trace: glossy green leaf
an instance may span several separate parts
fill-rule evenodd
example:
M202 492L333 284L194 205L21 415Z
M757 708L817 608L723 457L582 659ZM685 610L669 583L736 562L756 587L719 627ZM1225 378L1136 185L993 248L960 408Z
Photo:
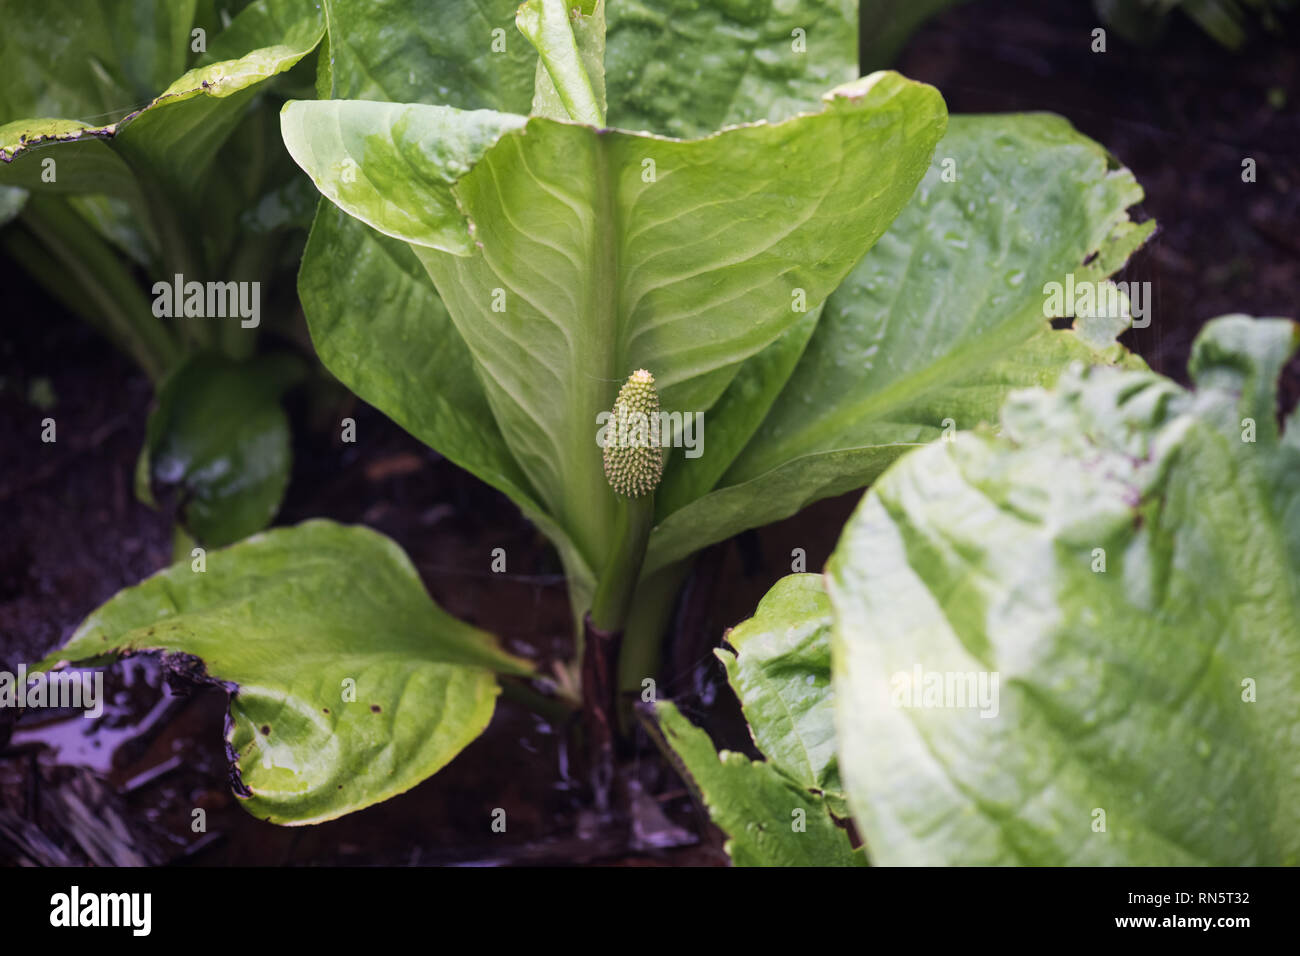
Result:
M1012 388L1051 382L1071 360L1127 362L1112 340L1126 322L1098 330L1081 320L1077 332L1050 330L1045 312L1045 283L1105 279L1150 233L1153 223L1134 225L1125 211L1143 195L1128 170L1113 169L1105 151L1056 116L1039 114L955 118L912 202L826 303L815 332L764 422L712 492L668 515L655 530L647 562L647 573L745 529L790 516L810 502L866 485L902 452L953 430L995 420L1001 401ZM732 430L752 427L716 414L709 419L709 436L716 442ZM683 471L699 465L683 461Z
M526 118L487 110L466 111L440 106L394 104L355 100L289 102L282 111L282 133L290 153L311 178L324 197L379 232L418 245L462 256L470 255L476 243L452 188L507 131L522 128Z
M298 287L319 359L340 379L410 432L483 480L508 494L531 514L541 512L529 484L506 447L472 367L470 355L416 256L406 244L364 228L349 228L350 216L328 203L318 213L304 256ZM374 361L375 349L383 350L384 362ZM364 325L356 320L362 314L368 318Z
M299 293L315 347L322 361L347 387L447 458L510 496L561 550L579 619L594 585L593 573L557 526L545 515L528 480L512 456L494 420L471 357L422 266L406 244L383 235L328 202L322 202L305 251L299 277ZM459 2L426 3L407 0L378 7L349 0L327 2L333 66L327 85L332 96L400 100L441 100L460 108L526 111L532 94L534 54L514 28L514 0L490 0L465 11ZM504 52L491 52L496 39Z
M611 125L685 137L706 135L728 125L765 119L775 121L814 108L824 89L858 76L857 5L835 2L809 2L748 5L712 0L673 0L665 5L620 0L607 10L609 25L606 54ZM697 459L671 456L655 500L657 517L662 518L712 489L762 421L808 341L821 310L813 307L797 324L761 352L741 364L724 393L709 410L707 452Z
M199 55L194 65L199 68L228 61L237 61L256 50L275 51L282 55L296 49L312 49L321 38L324 27L324 13L318 0L254 0L242 7L208 44L206 51Z
M905 201L943 124L942 103L932 89L883 73L829 95L824 111L779 124L737 128L703 140L682 143L531 118L524 129L504 134L450 190L473 230L473 254L447 257L428 247L459 239L451 229L431 233L423 220L403 236L414 244L477 363L495 419L546 507L592 565L604 557L612 502L595 450L596 415L608 409L620 370L645 366L655 373L666 409L697 410L711 405L743 359L764 348L802 315L790 305L797 288L814 308L885 227ZM376 190L375 201L350 210L361 218L389 217L394 205L409 205L416 184L387 162L373 168L346 151L349 142L423 163L438 158L418 154L423 135L411 122L445 125L453 114L435 108L401 107L402 126L392 128L389 107L294 102L285 109L286 143L317 181L343 159L355 158ZM479 114L457 114L468 135L475 135L485 119ZM323 150L333 128L338 154ZM707 336L698 319L707 310Z
M213 353L196 353L178 365L160 386L137 467L136 490L141 500L154 505L154 490L175 489L181 523L200 544L211 547L225 546L265 527L277 512L289 479L291 456L289 424L280 404L281 393L301 378L304 368L295 357L269 354L241 363Z
M656 494L656 515L661 520L711 491L756 432L792 373L816 327L822 312L821 306L808 312L769 346L741 364L725 390L708 410L706 426L697 438L708 440L697 456L687 459L685 451L669 456L663 480Z
M727 125L762 120L778 121L814 107L825 90L858 77L857 4L843 0L775 0L763 3L740 0L612 0L607 9L606 73L610 124L624 129L643 129L680 138L707 135Z
M226 58L198 66L177 79L141 113L121 123L113 145L144 175L159 178L172 196L190 195L194 182L208 170L221 143L234 131L252 95L267 81L287 71L315 49L323 34L325 22L315 0L259 0L241 12L214 42L210 52Z
M455 106L464 109L488 108L527 114L534 89L536 52L515 27L518 0L391 0L323 0L328 22L329 56L322 60L318 93L320 99L359 99Z
M1300 862L1300 779L1294 758L1300 710L1300 441L1292 431L1278 437L1275 377L1300 340L1295 323L1235 316L1214 321L1193 346L1191 393L1152 373L1099 368L1070 371L1053 390L1018 391L1005 403L1001 435L967 432L904 457L877 482L855 513L827 569L834 614L833 669L841 770L855 819L873 858L884 864L1294 865Z
M323 17L314 0L257 0L238 15L227 30L214 40L210 51L230 58L196 67L177 78L174 71L150 89L162 93L112 123L88 123L74 118L12 118L0 131L0 184L39 188L45 185L33 160L46 158L45 147L58 147L47 154L59 163L69 163L51 185L56 189L122 195L117 182L124 176L121 164L110 161L101 141L109 143L149 191L161 189L172 199L189 196L213 160L218 147L236 126L250 97L261 83L289 69L315 48L323 32ZM77 3L70 25L77 32L97 30L95 16L113 20L106 3ZM174 66L184 63L190 47L188 20L180 25L181 40L167 40L184 54ZM37 106L70 101L65 95L23 97ZM137 12L149 24L164 23L146 4L136 3ZM166 19L168 35L176 31L176 22ZM81 51L76 55L94 58L93 52ZM184 3L166 17L183 11Z
M963 429L980 420L965 413L970 400L945 386L997 361L1013 356L1016 349L1042 331L1048 318L1044 285L1053 281L1101 279L1120 265L1154 226L1134 226L1125 210L1142 199L1142 191L1128 170L1114 169L1105 151L1058 117L1042 114L955 118L909 208L828 302L824 318L775 409L728 475L729 481L748 480L796 457L827 449L901 440L928 441L942 432L941 419L917 416L915 407L947 389L948 415ZM995 415L1000 395L980 408Z
M490 636L447 615L428 597L413 566L395 542L369 529L314 521L259 534L227 549L208 552L204 571L185 560L118 594L86 619L64 646L39 665L48 668L62 661L95 661L111 655L160 650L171 670L224 684L231 692L227 748L237 767L236 787L249 813L278 824L319 823L395 796L441 769L488 725L498 688L492 671L529 674L528 664L501 651Z
M726 668L728 680L740 701L755 743L768 760L793 781L825 795L831 810L841 817L848 816L838 774L831 682L830 632L832 611L819 574L796 574L780 579L764 597L751 618L726 632L725 646L715 652Z
M195 0L60 0L48 3L29 0L0 0L0 62L5 63L5 81L0 86L0 122L26 117L61 116L96 125L115 120L140 107L182 72L191 53L191 29L196 7Z
M866 866L865 854L853 850L847 832L836 825L821 798L787 778L769 762L752 761L744 755L728 751L716 752L707 734L687 721L671 702L656 703L654 714L664 741L688 785L707 806L712 821L729 836L724 849L736 866Z

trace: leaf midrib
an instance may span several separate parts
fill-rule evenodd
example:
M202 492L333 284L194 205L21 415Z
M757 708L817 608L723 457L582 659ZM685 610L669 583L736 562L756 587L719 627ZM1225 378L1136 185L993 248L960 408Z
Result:
M570 419L575 426L566 438L570 459L566 464L571 480L565 482L564 506L570 521L579 528L578 540L587 545L587 560L598 576L607 552L609 532L608 508L600 506L610 501L610 491L601 467L595 441L596 415L612 405L612 393L633 369L625 369L627 315L619 281L621 262L621 221L609 158L609 139L598 132L592 157L593 181L593 218L588 240L589 281L581 292L580 335L573 337L575 378L571 384Z

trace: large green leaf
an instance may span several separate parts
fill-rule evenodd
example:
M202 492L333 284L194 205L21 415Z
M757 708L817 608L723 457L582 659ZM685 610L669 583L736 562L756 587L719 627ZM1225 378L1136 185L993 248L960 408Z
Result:
M1193 393L1149 372L1096 368L1069 372L1055 388L1013 394L1002 414L1002 434L966 433L904 457L877 482L849 523L827 570L834 612L833 669L841 770L856 821L874 859L886 864L1300 864L1300 776L1295 758L1300 712L1300 416L1278 437L1275 378L1300 337L1293 322L1228 317L1207 325L1193 348ZM989 695L974 704L956 692L980 683Z
M288 355L268 355L240 362L212 353L196 353L177 366L160 386L137 467L137 496L153 505L155 486L175 488L182 525L201 544L215 548L230 544L268 525L278 509L290 476L291 456L289 423L280 405L281 393L303 376L302 363Z
M349 100L290 102L282 112L282 134L291 154L327 199L380 233L420 246L464 256L471 255L476 242L452 188L506 132L523 127L526 117L488 110L464 111L450 107Z
M825 89L858 76L857 5L819 0L746 5L720 0L676 0L666 5L620 0L607 9L606 80L610 92L609 122L615 126L683 137L706 135L728 125L765 119L776 121L813 107ZM812 307L802 320L764 350L740 365L723 395L709 408L707 454L693 460L670 457L656 500L656 513L661 519L713 488L767 413L815 327L821 309Z
M537 54L515 27L518 0L324 0L328 26L329 57L323 60L318 91L321 99L361 99L457 106L464 109L487 108L526 113L533 94Z
M306 250L298 287L317 353L326 367L367 401L388 413L397 423L485 481L518 499L531 500L527 481L512 459L474 375L469 351L455 329L417 257L405 243L347 223L357 222L328 202L320 208Z
M488 725L498 689L493 672L529 674L528 664L501 651L490 636L448 616L429 599L412 564L394 542L371 530L314 520L295 527L269 531L208 555L201 573L187 560L121 592L86 619L67 643L38 666L51 667L62 661L95 661L110 655L160 650L172 670L225 684L231 693L227 743L248 812L281 825L319 823L404 792L441 768Z
M405 243L386 237L327 202L322 201L304 254L298 288L315 347L323 363L350 389L457 464L537 511L533 494L495 424L469 354L420 263ZM526 111L532 94L535 54L514 28L515 0L490 0L469 5L457 0L426 3L407 0L376 4L369 0L327 0L330 69L322 69L326 95L333 98L442 103L464 109L490 108L510 112ZM505 50L491 53L494 38Z
M1056 116L1038 114L955 118L912 202L826 303L810 342L763 423L712 492L685 504L662 520L651 539L647 573L740 531L789 516L814 500L868 485L896 456L949 430L994 420L1002 400L1011 388L1051 382L1072 359L1123 361L1113 337L1127 322L1096 330L1079 323L1083 335L1049 329L1044 286L1072 274L1079 281L1100 281L1116 269L1154 226L1132 224L1125 210L1142 196L1129 171L1113 168L1104 150ZM753 426L722 413L708 418L711 447L733 447L727 436ZM695 460L680 469L707 471Z
M298 287L315 348L323 363L350 389L439 452L535 512L534 496L495 424L469 354L420 263L405 243L384 236L327 202L321 202L303 258ZM514 28L515 0L494 0L468 5L458 0L416 4L411 0L375 4L370 0L326 0L330 68L321 70L325 94L332 98L442 103L464 109L526 110L532 94L535 54ZM496 38L504 50L486 57Z
M657 517L661 519L686 506L713 489L759 427L792 373L817 325L822 312L821 306L809 311L766 348L741 364L725 390L707 412L707 443L694 458L686 458L684 453L670 456L655 501ZM700 428L699 440L705 439L704 428Z
M846 831L836 826L822 798L785 777L772 763L751 760L744 755L728 751L716 752L707 734L687 721L671 702L659 702L654 711L659 733L688 785L706 805L713 822L729 836L724 848L736 866L866 866L865 853L853 849Z
M587 595L594 587L593 571L569 543L565 533L545 515L526 477L514 461L493 418L467 349L412 250L404 243L375 232L327 202L319 209L304 255L298 288L317 353L324 365L364 399L387 413L395 422L468 471L507 494L557 544L574 590Z
M165 61L175 69L149 88L160 95L112 123L90 123L70 118L25 118L14 115L0 130L0 184L42 188L37 162L47 155L43 147L59 147L47 153L62 165L55 189L97 193L110 191L122 172L102 157L103 140L126 160L148 193L161 189L171 201L195 195L195 187L215 157L217 148L236 126L249 99L263 81L285 72L315 48L323 32L323 16L313 0L258 0L243 10L213 43L210 53L228 58L201 65L175 78L189 51L189 29L194 3L175 5L165 15L142 3L77 2L58 16L70 18L66 26L77 36L94 36L107 21L119 24L126 36L142 24L166 32L169 50L181 50L181 59ZM49 96L34 90L12 100L12 106L44 107L49 103L65 107L77 102L45 69L33 73L52 88ZM70 76L79 77L75 67L88 60L94 78L103 72L95 49L76 46L46 62L61 63L61 56L71 57ZM43 30L51 25L41 13L32 21L19 17L25 27ZM102 180L88 163L97 163L113 173L109 180ZM125 9L130 7L140 24L133 24ZM90 81L84 77L73 81L84 85Z
M812 307L828 294L905 203L943 125L942 102L932 89L881 73L829 95L824 110L779 124L736 128L703 140L679 142L532 118L524 128L503 133L467 173L461 165L480 148L479 129L497 119L435 108L293 102L285 109L286 144L319 183L351 161L365 173L367 196L331 183L325 188L354 215L395 225L391 207L455 203L468 220L455 225L422 218L403 233L420 255L477 363L496 421L546 507L592 565L605 555L612 503L594 447L596 416L609 407L617 381L638 365L655 372L666 408L695 411L710 406L744 359L764 348L802 316L790 306L797 288ZM441 161L457 181L424 173L415 184L408 169L429 169ZM471 140L445 139L455 117ZM440 127L440 151L430 151L434 127Z
M323 363L351 390L452 461L510 496L558 544L579 615L586 609L581 596L594 589L593 573L557 526L547 518L496 425L472 359L422 266L406 243L388 238L328 202L321 202L303 258L298 289L315 347ZM429 4L405 0L378 5L341 0L327 2L332 70L322 81L331 97L445 102L458 108L526 111L532 95L535 54L514 28L516 2L492 0L466 8L460 0ZM506 48L488 58L479 53L496 39Z
M765 595L751 618L727 632L724 648L714 651L726 667L729 682L739 698L754 741L770 762L794 781L825 796L831 809L839 816L848 816L838 774L831 686L830 628L831 608L819 575L798 573L782 579Z
M749 68L767 55L756 52L759 11L703 7L669 13L622 0L609 9L614 125L645 127L664 134L703 135L731 122L780 117L814 104L826 87L855 75L854 13L848 8L816 8L814 73L802 81L802 101L793 99L785 70ZM453 0L430 4L399 0L377 5L368 0L331 0L326 4L332 45L324 96L423 103L524 112L533 92L533 58L528 44L514 35L515 0L468 4ZM349 339L363 333L372 349L395 341L386 362L332 371L356 392L406 425L418 417L418 399L371 386L368 373L407 359L414 329L405 315L408 333L395 340L340 321L350 308L335 308L328 329L319 329L311 319L349 289L406 284L395 257L360 248L382 241L354 220L322 211L303 261L302 281L323 294L304 306L325 364L325 336L340 343L333 354L360 352ZM751 421L750 429L733 428L724 436L738 445L726 452L710 432L710 454L680 483L670 463L659 501L688 501L713 485L761 419L816 321L815 309L797 327L751 361L768 368L743 368L722 400ZM658 49L684 59L707 60L717 96L700 97L696 80L682 83L674 96L660 99L662 108L655 118L634 103L642 71L662 69L649 58ZM448 380L458 392L481 389L468 363L445 363L438 381L426 384L424 392ZM417 436L500 488L500 484L463 460L456 436L412 429ZM764 29L778 40L786 40L794 26L809 26L807 5L800 11L766 10L776 24ZM345 250L358 252L346 283L330 297L323 295L335 270L346 260ZM427 318L424 339L434 351L441 348L445 315ZM390 298L375 302L358 298L373 328ZM504 31L491 55L481 55L494 30ZM694 29L684 18L692 17L726 30ZM491 470L501 473L514 465L498 458ZM477 413L465 417L470 429L483 420ZM733 98L741 74L747 93Z
M37 116L62 116L93 124L124 116L151 98L182 72L191 52L191 27L195 16L196 0L59 0L50 4L28 0L0 0L0 62L5 63L5 81L0 86L0 121Z
M858 76L857 4L843 0L773 0L759 3L740 0L612 0L607 10L606 77L610 100L609 120L612 125L681 137L703 136L728 125L759 120L782 120L815 104L823 91Z
M737 865L865 865L865 854L853 851L846 834L831 817L847 818L848 812L838 775L830 666L831 609L820 575L796 574L780 580L763 599L752 618L727 631L724 647L715 651L726 667L729 682L739 698L753 739L767 760L755 763L739 753L716 753L707 735L684 719L670 702L657 705L652 730L697 796L706 803L713 821L730 836L726 849Z
M207 173L220 145L234 131L249 101L265 82L287 71L315 49L324 33L324 18L315 0L258 0L242 11L214 42L208 59L224 57L192 69L177 79L143 111L120 124L114 144L143 175L159 177L170 196L191 196L194 182Z

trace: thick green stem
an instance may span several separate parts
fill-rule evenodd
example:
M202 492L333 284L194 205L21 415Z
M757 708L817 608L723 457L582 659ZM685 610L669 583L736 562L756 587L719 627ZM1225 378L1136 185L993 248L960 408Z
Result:
M591 623L600 630L611 633L623 632L644 558L654 515L654 493L630 498L619 496L616 534L610 556L603 570L591 608Z
M641 691L644 679L657 677L670 624L679 594L692 566L692 560L684 560L660 569L641 580L634 596L635 613L626 623L618 674L620 691L624 694Z
M117 255L65 201L54 197L32 195L19 219L90 301L97 325L130 354L156 384L181 357L181 349L166 327L153 313L150 303Z
M596 805L604 809L609 798L614 777L615 738L619 707L617 672L624 628L633 600L654 516L653 492L632 497L618 496L617 529L611 553L603 569L591 609L585 620L581 670L584 720L587 728L592 781Z

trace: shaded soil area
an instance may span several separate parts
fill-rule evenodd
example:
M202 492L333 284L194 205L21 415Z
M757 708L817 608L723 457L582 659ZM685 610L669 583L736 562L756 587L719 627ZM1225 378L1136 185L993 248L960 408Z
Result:
M676 777L644 739L631 770L637 795L631 829L586 811L568 747L569 734L505 699L487 732L435 778L381 806L315 827L280 828L250 818L229 791L222 740L223 691L166 683L155 661L133 657L107 671L108 710L100 721L0 711L0 862L283 864L723 863L719 841ZM1283 40L1261 39L1243 56L1230 55L1180 19L1153 50L1135 50L1112 35L1106 55L1089 52L1093 16L1079 0L975 0L924 27L903 52L901 71L939 86L953 112L1052 110L1109 147L1147 190L1138 216L1158 219L1160 231L1121 276L1153 283L1153 321L1125 340L1155 368L1182 381L1190 342L1205 320L1226 312L1296 315L1300 273L1300 57ZM94 606L170 561L169 519L135 502L130 482L152 393L147 380L4 261L0 275L8 316L0 346L0 667L11 671L58 646ZM391 536L408 551L435 599L457 616L501 635L514 651L552 663L568 656L571 623L558 561L544 540L508 500L425 448L377 412L340 392L291 396L295 468L279 524L317 516L367 524ZM810 571L822 567L860 494L819 503L798 516L716 546L702 555L682 599L659 687L727 748L750 746L711 650L789 567L793 548L805 549ZM357 443L342 444L335 424L346 414L357 419ZM1300 365L1286 371L1284 402L1300 397ZM491 554L499 546L508 552L507 572L491 572ZM1257 182L1242 183L1242 159L1256 159ZM56 420L57 442L39 440L46 417ZM506 833L490 827L494 809L506 810Z

